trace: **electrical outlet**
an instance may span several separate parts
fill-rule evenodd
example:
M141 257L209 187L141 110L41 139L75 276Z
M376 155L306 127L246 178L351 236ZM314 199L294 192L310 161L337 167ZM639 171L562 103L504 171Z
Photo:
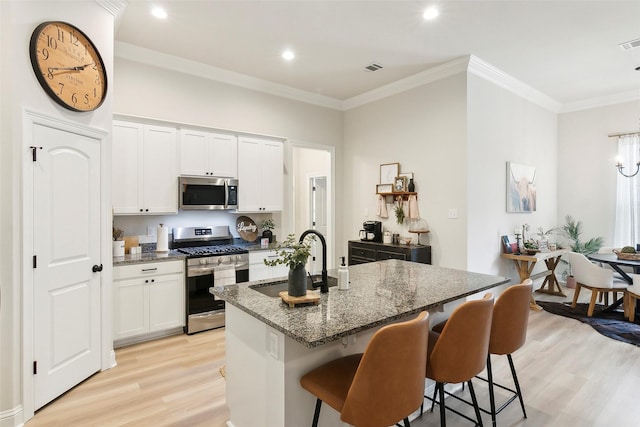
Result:
M278 337L275 333L271 332L270 331L269 340L269 351L270 355L275 359L278 359L279 354L278 347Z
M147 226L147 236L148 236L152 237L156 235L156 228L153 226Z

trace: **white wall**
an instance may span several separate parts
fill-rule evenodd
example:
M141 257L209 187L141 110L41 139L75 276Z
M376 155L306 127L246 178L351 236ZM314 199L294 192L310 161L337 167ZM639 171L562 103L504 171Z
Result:
M24 109L106 130L111 128L113 92L109 91L103 105L93 113L76 113L62 108L48 97L37 81L30 63L28 49L31 33L40 22L51 20L62 20L79 26L97 46L104 60L109 82L113 82L113 15L94 2L0 1L0 44L2 55L0 66L0 159L0 224L2 228L2 244L0 248L0 288L2 300L0 307L0 426L20 425L23 417L22 384L22 335L23 331L22 314L22 271L24 263L22 257L23 247L23 217L32 215L22 211L23 200L22 177L24 168L30 166L28 147L24 146L22 127ZM29 189L25 189L25 196L30 194Z
M116 71L114 111L122 114L245 132L279 136L306 143L336 146L336 156L340 155L342 148L343 119L342 112L299 102L190 75L138 63L116 57L115 64ZM288 228L290 220L285 213L274 216L277 226L275 235L282 236L294 231ZM127 234L132 227L140 228L140 218L117 217L116 223L122 225ZM182 217L187 215L180 213L178 217L148 218L152 225L164 221L171 226L185 223ZM218 225L235 224L236 215L225 214L209 217ZM285 191L285 204L291 200L291 194ZM336 233L336 242L342 242L339 228ZM291 171L285 170L285 180L291 179ZM340 171L336 171L337 183L341 180ZM259 214L250 216L258 223ZM338 201L335 211L340 212L341 207Z
M376 186L379 182L379 164L400 162L400 172L413 172L421 216L427 223L432 232L421 237L421 244L432 244L432 264L463 269L466 265L466 213L467 207L466 134L466 73L461 73L345 112L345 146L344 155L338 168L343 170L344 182L337 185L344 187L343 227L345 239L357 239L364 220L382 220L376 216ZM383 229L409 237L407 220L403 225L397 225L392 205L388 204L389 219L383 220ZM448 208L457 208L460 217L456 220L446 219Z
M599 236L604 237L604 246L612 246L614 235L617 169L615 167L617 151L617 138L608 138L609 134L632 131L638 131L640 110L638 102L629 102L619 104L562 114L558 118L558 209L557 224L563 224L565 215L569 214L583 223L583 238L587 239Z
M467 269L474 271L511 277L513 282L520 281L511 262L500 258L501 249L500 236L506 234L514 241L514 228L527 222L531 227L531 233L540 226L546 230L556 225L557 143L557 115L534 104L471 73L468 79L468 147L466 164L468 188ZM536 166L537 210L531 213L506 213L506 165L508 161Z

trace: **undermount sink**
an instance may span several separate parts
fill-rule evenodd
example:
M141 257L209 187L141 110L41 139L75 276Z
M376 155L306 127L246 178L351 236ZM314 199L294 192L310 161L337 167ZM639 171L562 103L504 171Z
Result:
M263 284L252 285L248 287L263 294L272 297L279 297L279 293L288 289L288 284L287 280L284 280L276 282ZM337 286L337 278L331 277L330 276L327 278L328 282L328 287L332 287ZM320 275L313 275L312 278L314 282L318 282L322 279ZM307 279L307 290L314 290L311 284L311 280ZM315 289L319 290L319 287Z

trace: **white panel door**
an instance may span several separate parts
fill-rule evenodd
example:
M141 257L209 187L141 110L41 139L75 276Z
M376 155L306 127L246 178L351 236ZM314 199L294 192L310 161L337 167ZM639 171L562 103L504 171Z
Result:
M33 292L34 334L34 360L37 364L37 372L34 376L34 408L39 408L100 369L100 338L101 284L100 273L91 271L94 265L100 265L100 188L101 170L100 141L83 135L35 123L33 142L43 149L37 151L37 160L33 164L34 248L35 260Z
M188 129L181 129L180 134L180 175L208 176L208 162L207 153L209 137L207 133Z
M142 203L142 150L143 126L137 123L113 121L112 144L112 202L114 214L131 214L138 213Z
M239 204L238 211L256 212L263 210L261 204L261 193L262 189L261 178L261 166L262 160L260 155L261 149L261 141L245 138L240 138L238 142L238 194Z
M227 135L222 135L212 134L210 137L210 141L208 154L209 158L209 166L211 174L215 176L235 178L237 177L237 139L235 136Z
M177 143L177 133L175 128L145 125L144 129L143 146L143 205L144 213L177 213L178 207L178 180Z
M261 156L262 168L262 204L263 210L270 211L281 211L283 208L283 198L284 174L283 170L284 152L283 144L280 142L264 142L262 146Z

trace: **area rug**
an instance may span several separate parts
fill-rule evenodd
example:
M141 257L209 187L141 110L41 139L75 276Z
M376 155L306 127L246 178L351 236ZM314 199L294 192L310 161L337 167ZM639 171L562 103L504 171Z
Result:
M640 325L625 320L622 312L603 312L597 306L592 317L587 317L588 304L579 303L573 310L570 305L562 303L541 301L536 302L546 311L550 313L578 320L591 326L599 333L610 338L640 347Z

